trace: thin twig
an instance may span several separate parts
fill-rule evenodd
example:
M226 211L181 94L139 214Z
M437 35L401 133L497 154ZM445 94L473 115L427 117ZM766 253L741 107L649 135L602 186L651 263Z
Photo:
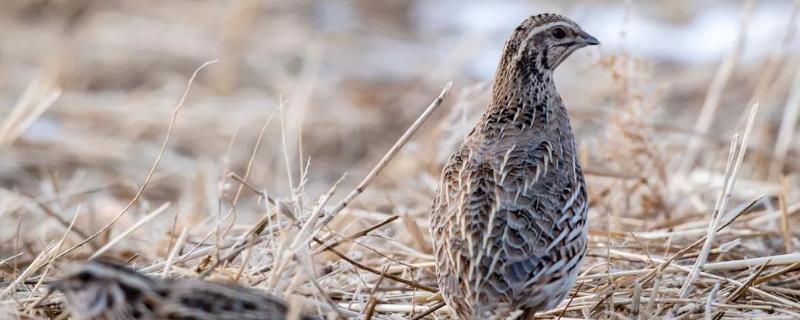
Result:
M555 319L560 320L566 311L572 303L577 295L580 291L585 282L583 282L583 281L579 283L577 288L575 289L575 293L573 294L568 302L559 314L557 318Z
M391 217L379 223L357 232L347 236L328 245L314 253L314 255L318 254L325 251L329 249L335 248L343 244L367 235L371 232L384 226L394 221L400 217L398 216L391 216Z
M358 268L369 272L377 275L381 275L381 272L370 267L357 262L349 258L345 255L335 249L331 248L326 250L329 251L335 255L349 263ZM414 281L408 280L395 276L391 274L386 274L385 277L394 281L406 284L412 287L422 290L434 293L438 293L438 289L420 284ZM318 239L313 239L320 244L324 243Z
M731 304L735 302L743 295L747 288L751 286L755 280L759 277L764 270L769 264L769 260L761 265L754 273L750 275L742 285L729 295L726 301L727 304ZM719 320L725 315L725 311L721 310L714 315L714 320Z
M111 241L96 251L90 256L89 260L95 259L103 254L113 246L134 231L165 211L170 205L169 201L155 210L138 221L134 225L123 232ZM68 250L58 256L60 257L66 255L70 251Z
M707 320L712 320L712 313L711 313L713 305L713 301L715 300L716 295L720 288L721 284L720 282L716 282L714 286L710 292L707 298L704 314L704 319Z
M427 309L425 312L421 313L412 319L413 320L419 320L433 313L439 309L443 308L446 304L443 300Z
M424 111L412 124L368 174L365 177L354 190L353 190L332 209L326 213L326 217L322 219L321 224L326 225L342 210L367 188L377 176L386 166L389 162L410 139L419 128L443 102L449 91L453 82L448 82L439 95Z
M158 154L154 162L145 178L144 182L134 196L122 210L110 221L94 234L67 250L59 257L76 249L86 244L107 231L125 214L136 204L149 184L165 152L171 138L172 132L179 113L185 101L193 82L200 71L206 67L219 61L217 60L211 60L203 64L195 70L190 78L184 91L178 103L172 112L165 137L162 143Z
M731 156L728 162L729 163L725 181L718 197L715 211L709 224L708 233L705 242L688 278L686 280L679 293L679 298L686 298L700 270L706 262L721 219L720 213L724 212L737 179L739 169L746 153L750 135L758 108L758 102L752 106L746 127L740 144L736 153L736 140L738 139L734 138L731 146ZM731 165L735 152L735 163Z
M183 228L174 246L168 255L167 259L164 266L162 274L162 278L165 279L167 278L169 274L170 268L174 262L176 256L182 247L185 241L188 234L188 228Z
M381 301L375 297L379 287L386 275L388 269L390 265L388 264L384 266L384 267L379 278L376 283L373 287L367 300L368 301L368 307L365 313L365 320L371 320L374 314L375 306Z

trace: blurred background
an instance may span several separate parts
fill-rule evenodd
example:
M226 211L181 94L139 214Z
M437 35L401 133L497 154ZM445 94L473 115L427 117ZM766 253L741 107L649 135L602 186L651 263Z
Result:
M245 0L227 1L171 0L4 0L0 6L0 259L23 253L0 269L0 277L10 279L47 244L60 238L79 206L83 213L76 226L84 235L93 233L122 210L140 188L164 141L171 117L195 68L210 60L220 60L199 72L177 117L164 156L143 195L121 222L97 240L95 248L162 204L171 203L169 211L113 248L109 255L146 261L162 260L180 228L191 228L190 237L206 234L208 217L222 217L238 200L233 230L243 230L263 215L263 207L253 193L237 195L240 184L229 177L232 172L276 198L300 202L307 209L346 172L334 200L351 190L450 80L454 85L445 103L375 181L332 225L342 232L397 214L404 218L380 233L386 238L423 253L427 253L427 212L441 167L486 106L492 77L504 42L515 26L532 14L552 11L570 17L603 44L578 51L556 71L556 83L571 115L590 183L592 230L602 233L637 231L642 239L663 242L667 231L704 229L723 181L731 137L743 131L751 105L760 104L730 207L758 198L765 213L784 206L789 215L797 211L800 139L796 127L800 105L800 76L796 19L798 1L602 1L355 0L309 1ZM748 257L789 252L799 244L791 231L782 231L779 219L767 219L752 227L761 233L732 257ZM613 237L602 241L623 247L633 240ZM73 245L82 239L79 233L65 239ZM415 227L423 236L399 231Z

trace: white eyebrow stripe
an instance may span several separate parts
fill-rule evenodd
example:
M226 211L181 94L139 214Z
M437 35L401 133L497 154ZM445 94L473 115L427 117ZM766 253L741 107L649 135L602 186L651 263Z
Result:
M516 53L510 62L514 63L520 59L523 53L527 46L526 45L534 35L544 30L558 26L567 27L571 27L571 24L565 21L556 21L558 22L553 22L542 25L535 28L529 31L524 40L520 43Z

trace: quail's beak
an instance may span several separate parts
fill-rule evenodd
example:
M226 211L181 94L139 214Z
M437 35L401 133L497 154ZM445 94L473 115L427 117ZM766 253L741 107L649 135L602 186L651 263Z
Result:
M598 45L601 43L598 39L591 35L585 32L581 31L578 36L578 42L579 42L586 46L593 45Z

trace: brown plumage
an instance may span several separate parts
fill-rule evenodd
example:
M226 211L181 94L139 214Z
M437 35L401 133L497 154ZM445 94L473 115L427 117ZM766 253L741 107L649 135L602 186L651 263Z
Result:
M53 288L64 293L69 311L74 319L89 320L131 320L135 319L148 320L164 319L177 320L217 320L226 319L281 320L286 319L288 310L283 302L265 293L249 288L190 279L156 279L148 277L124 266L109 262L94 261L74 266L63 277L52 284ZM307 316L300 319L314 319Z
M430 226L437 265L438 284L446 302L460 319L500 319L521 313L522 318L532 318L534 313L555 307L566 295L574 283L587 246L587 192L568 115L553 81L553 70L574 51L585 46L600 43L567 18L553 14L540 14L529 18L516 28L506 43L494 80L491 102L483 116L445 166L434 201Z

